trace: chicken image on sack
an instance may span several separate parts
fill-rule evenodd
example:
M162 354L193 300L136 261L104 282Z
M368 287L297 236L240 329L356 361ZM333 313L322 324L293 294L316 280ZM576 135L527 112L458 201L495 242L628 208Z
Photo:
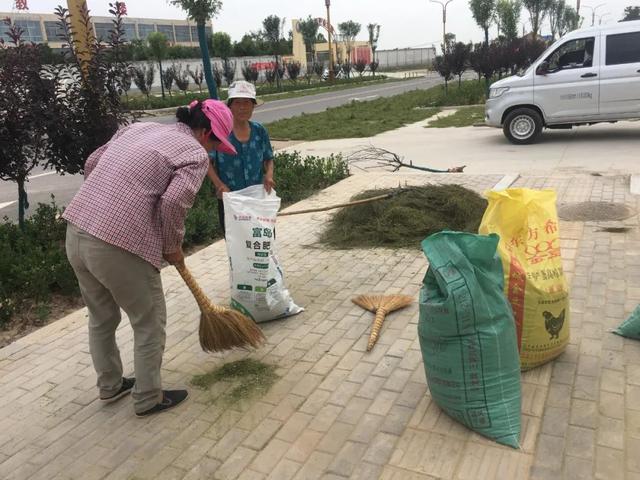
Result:
M550 190L515 189L487 192L489 203L478 232L484 234L496 233L501 237L498 251L502 259L505 278L505 293L511 305L515 321L522 370L527 370L544 364L562 353L569 341L570 306L568 285L564 274L560 246L559 221L556 208L556 193Z

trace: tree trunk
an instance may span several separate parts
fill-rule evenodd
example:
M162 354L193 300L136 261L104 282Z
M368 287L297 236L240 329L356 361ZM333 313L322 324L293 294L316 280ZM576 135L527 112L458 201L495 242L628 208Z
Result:
M488 26L484 28L485 38L485 43L488 47L489 43L489 30Z
M218 99L217 87L213 77L210 57L207 42L205 22L198 22L197 25L198 39L202 57L204 74L209 93L210 98L214 99Z
M164 82L162 64L161 59L158 59L159 66L159 70L161 87L162 98L164 99L165 97Z
M25 183L25 178L21 178L17 180L18 188L18 208L19 218L18 216L20 230L24 230L25 211L29 206L27 198L27 194L24 187Z
M458 74L458 80L459 88L461 88L461 75L462 77L461 73L459 76Z
M279 57L276 53L275 58L275 67L276 87L279 92L281 89L281 83L279 65Z

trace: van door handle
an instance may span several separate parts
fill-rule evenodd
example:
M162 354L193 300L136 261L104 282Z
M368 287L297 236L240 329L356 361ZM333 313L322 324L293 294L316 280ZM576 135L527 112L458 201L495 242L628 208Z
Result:
M582 75L581 74L581 78L588 78L597 77L597 75L598 74L590 72L592 73L586 73Z

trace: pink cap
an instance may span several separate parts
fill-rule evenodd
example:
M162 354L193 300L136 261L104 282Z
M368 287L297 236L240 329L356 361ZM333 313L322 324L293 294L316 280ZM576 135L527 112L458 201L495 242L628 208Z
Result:
M232 113L225 103L218 100L208 99L201 102L202 110L206 117L210 120L211 132L220 140L221 144L218 150L224 153L235 155L237 154L236 150L228 139L233 129L233 117ZM193 109L199 102L195 100L188 106Z

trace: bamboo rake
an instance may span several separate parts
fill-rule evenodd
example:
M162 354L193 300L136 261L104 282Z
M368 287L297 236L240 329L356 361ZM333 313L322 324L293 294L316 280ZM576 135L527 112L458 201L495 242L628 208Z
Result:
M351 300L353 303L369 311L375 313L375 317L367 347L367 351L371 351L378 339L381 332L382 325L387 315L394 311L405 307L413 302L413 297L406 295L361 295Z

